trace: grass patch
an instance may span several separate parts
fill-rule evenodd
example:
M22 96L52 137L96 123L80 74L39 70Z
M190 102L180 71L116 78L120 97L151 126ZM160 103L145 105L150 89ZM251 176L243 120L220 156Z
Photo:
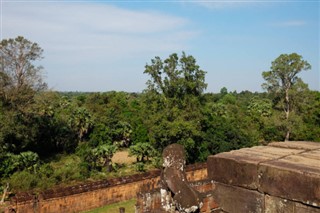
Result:
M82 213L119 213L119 209L120 207L124 207L126 213L134 213L135 211L135 209L136 199L131 199L133 200L130 200L122 202L112 204L102 207L101 207L88 211Z

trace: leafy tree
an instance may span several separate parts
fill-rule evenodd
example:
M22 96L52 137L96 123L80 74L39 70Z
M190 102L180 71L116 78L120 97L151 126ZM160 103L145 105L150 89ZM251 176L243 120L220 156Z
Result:
M111 130L104 124L100 123L96 125L95 126L91 134L90 133L90 138L89 142L92 147L95 147L99 145L106 144L111 144L113 143L111 134Z
M40 161L38 154L30 151L26 151L28 152L21 152L18 156L18 170L21 170L26 169L35 173L36 173L37 170L39 165Z
M22 152L16 155L16 154L9 153L0 156L1 161L0 168L0 173L2 177L6 177L12 174L17 171L20 171L27 170L31 172L36 173L37 170L40 163L40 160L38 154L30 151L25 151L27 152Z
M76 108L73 112L69 121L70 125L77 133L79 141L82 141L85 136L93 125L93 122L90 114L86 108L80 107L81 108Z
M281 102L281 106L285 114L285 118L287 122L289 122L290 114L294 107L294 92L300 89L294 86L302 84L302 80L297 76L302 70L306 70L311 69L311 65L307 61L303 60L301 56L295 53L291 54L282 54L272 62L271 70L262 73L262 77L267 81L261 86L269 92L273 94ZM285 141L289 141L291 130L288 124L287 126L285 137Z
M272 104L271 100L267 99L262 99L255 97L253 98L252 98L247 108L250 115L255 118L258 119L260 118L258 117L267 117L271 116L272 112Z
M103 144L99 146L93 149L92 148L92 152L93 156L96 156L99 161L100 159L100 162L98 162L102 164L102 166L106 166L108 172L111 172L112 170L112 160L111 160L115 152L117 151L118 147L114 145Z
M147 158L147 160L151 157L155 156L156 155L156 151L150 143L138 143L134 145L133 145L129 148L129 152L130 156L136 156L137 158L137 162L145 162L145 158Z
M42 66L36 66L32 63L41 59L43 50L41 48L37 43L34 43L20 36L16 37L18 38L12 39L5 39L1 41L0 46L0 96L4 103L11 106L16 108L22 105L24 106L32 101L33 96L35 92L40 91L46 88L46 84L42 80Z
M170 57L163 61L158 56L151 60L151 65L146 65L144 73L149 74L152 79L147 82L148 86L148 89L156 92L163 95L166 98L173 98L175 103L177 103L180 107L184 105L182 101L185 97L189 95L198 96L202 95L207 86L205 82L205 71L201 70L193 56L187 56L183 51L181 58L179 59L178 55L175 53L169 56Z
M205 82L205 71L201 70L193 56L187 56L184 52L180 58L174 53L163 61L158 57L153 58L150 65L146 64L144 73L148 74L151 78L147 83L148 87L144 94L143 100L144 106L144 122L148 129L150 142L154 144L155 148L163 149L166 146L172 143L181 143L185 148L189 154L189 160L194 162L192 151L196 146L196 144L201 142L201 130L200 121L202 116L201 112L202 98L203 93L207 85Z
M113 125L113 129L111 133L112 134L113 142L114 143L119 146L122 147L127 147L130 145L131 141L132 128L130 124L126 122L122 121L118 121L114 127Z

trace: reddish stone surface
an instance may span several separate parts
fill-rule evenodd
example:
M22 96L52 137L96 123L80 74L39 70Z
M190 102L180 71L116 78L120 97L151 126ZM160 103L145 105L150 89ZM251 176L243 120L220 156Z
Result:
M136 205L137 213L141 213L152 212L152 213L159 212L166 212L161 205L161 199L160 189L144 192L140 192L137 197L137 203ZM200 210L201 213L222 212L224 212L220 209L219 209L218 205L213 196L212 191L215 187L215 184L214 184L207 180L201 180L203 181L198 181L190 183L191 186L198 191L201 192L202 199L203 205L201 209ZM189 195L184 195L187 196Z
M71 212L79 212L130 199L135 198L138 192L143 191L149 191L158 187L160 170L155 170L155 171L124 177L87 183L65 188L57 188L45 191L39 194L39 196L29 193L24 193L16 195L11 201L11 205L5 210L10 213L9 209L13 209L17 212L25 213L51 213L62 212L66 213ZM186 166L187 178L194 181L207 178L206 164L198 164L194 165Z
M214 198L213 198L211 194L209 196L204 198L203 201L203 205L201 209L200 210L201 213L211 213L213 209L218 209L219 207Z

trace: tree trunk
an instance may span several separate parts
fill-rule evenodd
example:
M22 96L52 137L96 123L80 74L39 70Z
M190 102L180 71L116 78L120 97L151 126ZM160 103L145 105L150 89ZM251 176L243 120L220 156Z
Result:
M289 123L290 107L289 91L289 89L288 87L285 91L285 113L287 124L286 130L287 128L287 130L285 138L285 141L289 141L290 135Z
M105 164L107 168L107 172L112 172L113 168L112 167L112 163L111 159L106 158L104 166Z
M3 204L8 190L9 188L9 183L7 183L7 185L5 189L4 190L2 198L0 202L0 204Z
M285 138L285 141L289 141L290 134L290 130L287 130Z

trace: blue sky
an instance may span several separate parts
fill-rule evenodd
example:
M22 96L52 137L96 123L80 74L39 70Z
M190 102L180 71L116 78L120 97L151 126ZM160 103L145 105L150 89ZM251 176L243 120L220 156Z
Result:
M144 66L156 56L166 59L171 53L180 53L184 51L189 55L193 55L202 69L206 71L207 92L219 92L222 87L227 87L229 91L262 91L261 86L263 82L261 75L263 71L269 70L271 62L281 54L295 52L299 54L312 65L312 69L308 71L303 71L300 75L312 90L320 90L319 60L320 56L319 29L320 25L319 11L320 5L319 1L164 1L47 1L30 1L1 0L1 38L13 38L19 35L39 44L44 50L44 59L39 62L45 69L45 80L53 90L66 91L117 91L140 92L146 88L147 75L143 74Z

